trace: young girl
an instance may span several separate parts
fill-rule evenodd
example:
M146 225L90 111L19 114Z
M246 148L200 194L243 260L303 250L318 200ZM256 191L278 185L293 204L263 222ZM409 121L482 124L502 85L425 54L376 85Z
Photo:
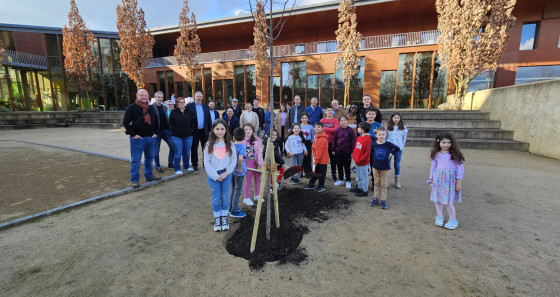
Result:
M242 126L245 132L245 136L244 143L246 147L247 158L246 161L246 167L254 169L261 168L264 162L263 159L263 149L261 141L255 134L255 130L253 124L247 123ZM252 170L247 170L244 186L244 203L247 205L252 205L250 197L250 189L253 178L255 183L254 188L254 200L258 201L258 199L260 188L260 173Z
M344 185L344 176L346 179L346 188L351 190L351 184L350 169L352 154L356 140L356 136L354 130L348 126L348 118L345 116L340 116L340 127L336 130L332 146L332 150L335 157L339 179L333 184L336 186Z
M437 213L435 220L436 226L443 226L444 221L443 212L443 205L447 205L447 209L449 216L449 220L444 226L446 229L453 229L457 228L458 224L455 214L454 202L461 202L461 186L464 173L464 168L463 164L465 160L456 141L454 136L450 133L441 133L435 139L432 147L431 154L432 163L430 171L430 179L426 182L430 185L431 191L431 201L435 202Z
M302 166L303 162L304 155L309 154L305 145L305 139L301 132L301 126L298 124L294 124L292 128L292 132L286 141L285 146L286 151L291 158L291 166ZM291 177L291 184L298 184L300 180L301 176L301 171L296 176Z
M207 178L212 198L212 207L215 220L214 231L225 231L229 229L228 219L227 221L229 202L229 190L231 183L231 175L237 162L237 154L225 121L222 119L217 119L212 126L208 141L204 149L204 166L207 174Z
M388 134L386 141L390 142L394 144L400 148L400 150L394 154L395 185L395 188L399 189L401 188L400 179L400 163L402 155L403 150L406 142L408 132L407 128L404 124L404 120L399 112L395 112L390 115L390 118L386 127Z
M305 139L305 144L308 154L304 155L303 164L302 164L305 175L304 177L309 178L312 172L312 145L314 138L315 134L313 125L309 125L309 115L304 112L301 117L301 132Z
M357 125L361 122L361 118L359 112L359 107L357 103L352 103L347 117L348 119L348 126L352 128L356 133L356 135L358 135L357 130Z

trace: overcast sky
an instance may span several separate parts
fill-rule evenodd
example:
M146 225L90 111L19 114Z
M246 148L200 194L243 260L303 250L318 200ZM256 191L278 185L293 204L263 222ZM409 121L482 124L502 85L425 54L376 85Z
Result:
M70 8L70 0L0 0L0 23L43 26L50 27L61 27L68 22L67 16ZM122 2L118 0L75 0L81 15L90 30L105 31L116 31L116 6ZM209 20L229 17L249 12L249 0L189 0L190 11L194 13L198 22ZM138 4L145 12L146 21L148 28L172 26L177 24L182 7L183 0L137 0ZM325 2L329 2L333 0L297 0L296 5L300 6Z

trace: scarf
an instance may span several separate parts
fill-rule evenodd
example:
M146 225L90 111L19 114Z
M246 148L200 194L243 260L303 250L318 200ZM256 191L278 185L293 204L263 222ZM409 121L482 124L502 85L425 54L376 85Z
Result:
M136 104L136 105L142 108L144 117L144 122L148 124L149 125L151 125L151 120L150 116L148 112L149 106L148 102L144 103L141 103L137 98L135 102Z

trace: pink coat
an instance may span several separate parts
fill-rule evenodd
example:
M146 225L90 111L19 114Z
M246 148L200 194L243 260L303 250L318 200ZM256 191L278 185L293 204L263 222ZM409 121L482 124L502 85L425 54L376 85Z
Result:
M254 148L255 158L256 164L257 162L257 167L261 167L264 163L263 156L263 147L261 139L259 137L255 137L255 140L253 144ZM248 139L246 139L242 142L247 146L245 147L249 147L250 144Z

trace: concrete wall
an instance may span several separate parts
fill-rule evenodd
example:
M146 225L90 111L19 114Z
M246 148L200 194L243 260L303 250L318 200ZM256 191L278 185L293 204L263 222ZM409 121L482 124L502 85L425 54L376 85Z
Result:
M463 106L463 110L477 110L490 113L490 120L501 120L501 128L514 131L513 139L529 143L529 151L533 153L554 158L560 160L560 80L551 80L549 81L498 88L467 93ZM453 96L448 96L449 103L454 100Z

